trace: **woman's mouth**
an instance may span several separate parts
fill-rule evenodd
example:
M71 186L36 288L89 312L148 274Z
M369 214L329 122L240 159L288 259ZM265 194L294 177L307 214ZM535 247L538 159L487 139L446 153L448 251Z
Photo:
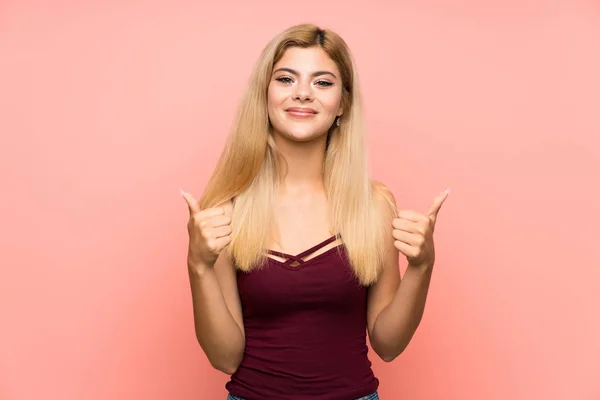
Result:
M317 113L316 110L308 108L293 107L286 110L287 113L295 118L305 119L314 117Z

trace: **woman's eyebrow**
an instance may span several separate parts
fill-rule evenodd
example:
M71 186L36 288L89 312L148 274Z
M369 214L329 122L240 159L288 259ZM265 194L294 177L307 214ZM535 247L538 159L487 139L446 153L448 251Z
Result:
M323 75L327 75L327 74L332 76L337 79L336 75L329 71L324 70L322 71L316 71L311 74L311 77L315 77ZM280 71L284 71L294 75L299 76L300 74L296 71L290 68L284 67L280 68L272 72L275 73Z

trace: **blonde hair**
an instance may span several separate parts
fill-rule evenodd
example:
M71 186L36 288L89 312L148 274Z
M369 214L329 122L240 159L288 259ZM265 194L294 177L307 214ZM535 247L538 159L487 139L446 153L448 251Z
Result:
M324 166L324 182L328 203L331 226L341 237L355 275L364 286L376 281L382 267L389 212L396 209L393 202L384 192L384 198L390 206L382 208L378 196L382 191L370 180L365 140L361 99L353 59L345 41L336 33L310 24L292 26L274 37L263 50L254 69L247 89L243 97L223 152L200 201L200 209L218 206L233 200L231 242L228 251L238 270L248 271L266 262L266 252L275 229L272 207L277 187L282 181L283 165L271 133L267 107L267 90L274 66L288 47L321 47L337 65L342 75L342 105L344 113L340 126L332 128L329 133Z

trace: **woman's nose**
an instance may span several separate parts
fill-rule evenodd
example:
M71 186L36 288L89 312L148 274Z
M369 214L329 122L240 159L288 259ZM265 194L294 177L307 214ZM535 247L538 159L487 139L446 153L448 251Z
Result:
M312 100L313 95L312 90L310 83L303 83L299 82L296 86L293 94L293 98L296 100L303 101Z

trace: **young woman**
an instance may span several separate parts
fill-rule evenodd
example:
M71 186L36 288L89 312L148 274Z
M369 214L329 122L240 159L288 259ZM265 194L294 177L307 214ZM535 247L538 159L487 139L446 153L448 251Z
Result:
M397 211L394 197L384 185L369 179L359 87L350 51L338 34L312 25L297 25L279 34L266 46L254 70L226 146L200 202L186 191L181 191L190 211L188 265L192 293L196 336L213 367L232 376L226 387L232 400L296 399L333 400L377 399L378 382L367 356L366 332L373 350L384 362L392 361L406 348L421 320L434 263L433 229L438 212L448 192L438 195L426 215L409 210ZM400 285L399 252L406 256L409 265Z

